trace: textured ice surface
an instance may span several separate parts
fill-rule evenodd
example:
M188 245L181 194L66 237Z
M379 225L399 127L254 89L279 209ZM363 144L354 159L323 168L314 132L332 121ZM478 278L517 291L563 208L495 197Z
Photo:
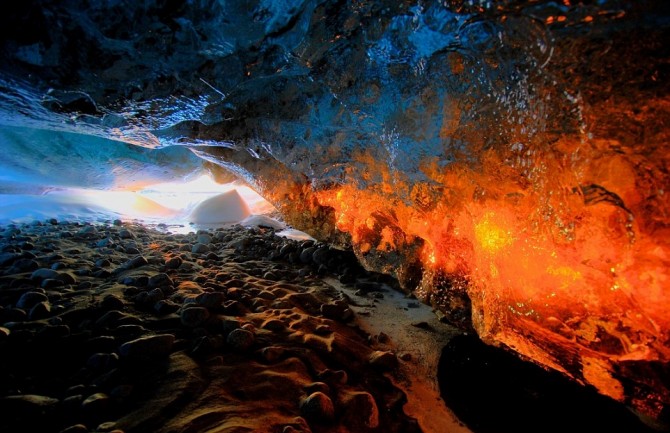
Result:
M504 346L548 368L555 369L657 419L667 417L670 346L670 274L670 198L668 41L670 22L666 2L605 0L595 2L505 1L292 1L90 2L72 1L13 4L0 18L0 139L7 156L0 160L4 192L42 191L61 185L94 188L129 188L166 179L179 180L206 171L223 180L241 179L274 203L288 223L318 238L352 247L366 267L396 275L404 286L445 313L451 321L476 332L488 343Z

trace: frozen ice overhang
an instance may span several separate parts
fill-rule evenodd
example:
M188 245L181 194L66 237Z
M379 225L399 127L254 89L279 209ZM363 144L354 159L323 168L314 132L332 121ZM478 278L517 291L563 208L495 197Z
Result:
M443 311L452 322L475 330L485 341L512 349L523 357L563 373L658 420L667 422L670 288L669 165L668 9L658 2L425 2L416 5L400 2L271 1L156 5L152 2L59 2L47 5L18 4L1 17L0 119L7 174L16 189L23 177L41 185L66 181L97 188L186 177L206 169L223 178L239 177L271 201L291 224L321 239L352 247L366 267L396 275L406 288Z

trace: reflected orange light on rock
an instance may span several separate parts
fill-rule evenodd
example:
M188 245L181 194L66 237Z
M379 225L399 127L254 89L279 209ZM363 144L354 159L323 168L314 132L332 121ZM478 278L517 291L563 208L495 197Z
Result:
M638 361L667 364L670 359L670 291L670 235L650 210L646 195L655 187L649 178L641 179L635 167L637 156L603 152L602 143L593 146L594 155L584 156L584 145L562 142L560 158L536 156L530 169L527 161L515 162L507 155L487 155L481 171L467 170L457 164L440 170L433 168L425 170L437 186L410 185L403 179L393 177L388 170L377 166L369 171L386 173L384 184L361 189L349 184L316 193L320 204L334 208L338 229L351 234L355 250L363 260L369 255L406 251L410 245L422 244L418 256L426 276L438 273L467 280L466 292L471 302L471 324L484 341L511 349L541 365L562 372L580 383L593 385L600 392L654 416L670 401L669 385L657 377L636 377L631 363ZM440 292L451 288L423 284L409 288L425 301L439 305ZM625 393L624 386L629 379L637 382L636 391ZM580 159L566 160L578 152L583 155ZM655 197L666 205L668 199Z

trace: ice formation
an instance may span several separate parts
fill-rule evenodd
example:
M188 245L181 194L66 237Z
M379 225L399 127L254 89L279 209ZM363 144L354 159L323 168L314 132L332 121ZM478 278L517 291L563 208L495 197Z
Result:
M670 218L668 41L670 10L661 1L398 1L264 0L122 1L88 2L73 0L14 3L0 18L3 35L0 52L0 127L2 192L40 191L60 185L112 189L192 176L207 171L221 179L239 178L274 203L289 224L321 239L352 247L365 267L397 276L405 288L442 311L450 321L477 332L484 341L517 351L518 355L586 384L656 420L667 422L670 399Z

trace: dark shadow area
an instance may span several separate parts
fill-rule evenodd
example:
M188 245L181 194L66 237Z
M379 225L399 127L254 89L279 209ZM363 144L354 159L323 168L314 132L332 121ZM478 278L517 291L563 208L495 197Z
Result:
M549 372L531 363L522 361L514 355L501 349L489 346L480 341L478 337L462 335L454 338L443 350L438 369L438 379L442 398L455 415L475 433L526 433L576 432L639 433L659 432L645 424L625 406L599 394L593 389L580 386L556 372Z

